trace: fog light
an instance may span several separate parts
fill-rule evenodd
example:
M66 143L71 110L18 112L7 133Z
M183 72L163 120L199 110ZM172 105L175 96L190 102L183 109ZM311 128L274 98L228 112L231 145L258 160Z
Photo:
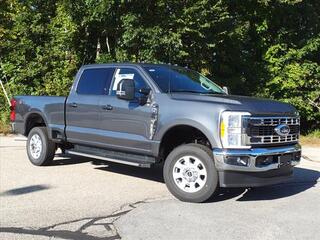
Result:
M294 154L294 161L300 161L301 156L301 152L297 152L299 153Z
M249 157L243 156L227 156L225 159L225 163L227 164L239 166L248 166L249 164Z
M258 167L262 167L267 166L271 164L279 162L278 161L278 156L274 155L276 156L261 156L256 159L256 166Z

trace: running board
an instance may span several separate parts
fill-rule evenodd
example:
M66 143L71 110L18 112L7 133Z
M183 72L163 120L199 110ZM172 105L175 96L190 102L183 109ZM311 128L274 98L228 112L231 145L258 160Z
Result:
M124 164L138 167L149 168L151 167L151 163L147 163L135 162L123 160L110 158L106 157L99 156L91 154L85 153L69 150L65 151L70 154L75 155L87 157L112 162Z

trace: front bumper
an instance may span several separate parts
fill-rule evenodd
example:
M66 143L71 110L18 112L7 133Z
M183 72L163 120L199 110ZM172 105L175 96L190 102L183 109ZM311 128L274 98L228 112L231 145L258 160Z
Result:
M215 165L219 173L220 187L248 187L270 185L284 182L291 179L293 172L293 166L299 164L301 155L301 148L299 144L281 147L263 148L241 149L214 149L213 153L215 161ZM241 166L241 161L238 163L234 161L231 165L228 159L244 159L245 161Z

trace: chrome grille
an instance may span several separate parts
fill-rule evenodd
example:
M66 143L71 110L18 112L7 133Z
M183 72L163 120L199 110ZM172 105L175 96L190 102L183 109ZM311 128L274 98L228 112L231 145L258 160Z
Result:
M259 145L263 144L265 145L272 144L277 145L275 144L290 143L297 142L299 138L300 128L300 119L296 117L249 117L245 120L247 120L247 129L246 127L247 143L249 145ZM289 135L285 136L281 136L276 133L275 128L281 124L285 124L289 126L290 130Z
M280 124L295 125L300 125L300 119L296 117L292 118L286 117L277 117L279 118L271 117L250 117L249 120L250 124L254 125L263 126L263 125L268 126L276 126Z

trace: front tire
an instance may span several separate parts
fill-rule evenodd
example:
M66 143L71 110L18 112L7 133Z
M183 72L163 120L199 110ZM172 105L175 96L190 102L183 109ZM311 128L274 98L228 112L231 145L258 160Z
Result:
M52 163L55 153L56 148L56 144L52 141L49 139L46 127L34 127L29 133L27 143L27 154L30 161L33 165L40 166L50 165Z
M218 173L215 167L212 153L208 147L199 144L195 144L190 144L182 145L174 149L168 156L164 165L164 179L168 189L175 197L182 201L199 203L207 200L218 190Z

